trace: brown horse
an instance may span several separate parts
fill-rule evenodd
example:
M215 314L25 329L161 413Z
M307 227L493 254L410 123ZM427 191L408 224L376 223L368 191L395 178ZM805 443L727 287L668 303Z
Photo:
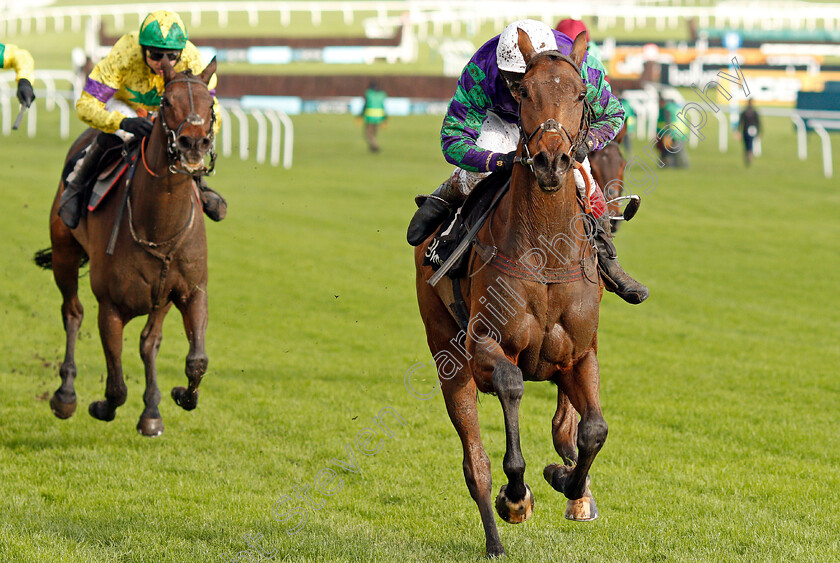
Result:
M620 144L626 133L626 123L615 138L608 144L598 151L590 152L589 157L593 178L602 189L607 203L607 213L612 217L621 217L622 211L619 202L613 200L623 194L623 180L626 163L620 148ZM621 220L612 219L610 223L613 234L618 230Z
M480 231L470 257L470 276L458 281L470 318L463 329L447 309L446 282L430 287L431 268L422 266L424 254L432 238L416 248L417 290L420 311L436 366L448 413L461 441L464 455L463 468L468 488L479 509L484 529L488 558L504 554L493 513L490 462L481 442L477 409L477 391L498 395L505 421L506 447L503 468L509 482L502 486L494 506L502 519L512 523L524 522L531 515L535 500L524 479L525 461L520 448L518 412L526 381L553 381L558 387L557 408L552 420L553 443L564 464L549 464L544 470L545 479L568 498L566 518L583 521L594 519L598 514L589 487L588 471L607 436L607 426L600 409L597 334L601 290L586 216L572 174L575 152L587 135L589 110L579 67L587 46L584 33L575 40L570 58L556 51L536 53L527 35L519 30L519 47L528 66L520 88L520 139L517 153L527 164L514 167L508 192Z
M166 60L163 64L165 87L151 136L147 138L132 180L126 181L126 175L96 210L86 215L75 230L68 229L56 213L64 186L61 182L50 212L51 248L36 257L37 264L53 269L55 281L64 299L61 308L66 336L66 352L60 371L62 382L49 403L55 415L63 420L73 415L76 407L74 354L76 339L83 317L83 308L77 294L79 268L84 259L89 256L91 288L99 304L98 323L107 365L105 400L91 402L89 412L95 419L113 421L117 408L126 401L127 389L123 379L121 356L124 324L136 316L149 315L141 335L140 350L146 373L145 406L136 429L145 436L159 436L164 430L158 406L160 399L155 362L162 338L162 322L173 303L181 312L190 346L186 362L187 387L173 387L172 396L177 404L188 411L196 408L199 384L209 362L205 350L205 333L208 319L206 238L201 208L192 176L209 173L204 164L205 156L213 150L213 98L206 85L216 70L215 58L199 75L175 72ZM67 157L77 153L98 131L88 130L73 144ZM120 224L112 255L106 250L116 222Z

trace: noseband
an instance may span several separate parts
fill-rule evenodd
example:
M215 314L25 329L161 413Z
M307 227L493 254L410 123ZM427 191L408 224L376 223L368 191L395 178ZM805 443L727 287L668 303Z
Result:
M567 173L573 166L574 154L584 142L589 131L592 111L591 105L587 98L582 99L583 106L577 137L572 137L563 124L553 119L548 119L537 126L530 134L526 131L522 122L521 111L521 98L520 96L519 111L519 125L520 135L524 141L524 147L525 157L521 160L534 174L533 159L529 147L530 142L536 137L538 144L545 133L552 133L566 136L571 144L567 154L570 164L561 174ZM526 68L526 75L535 61L542 55L547 55L567 63L572 66L578 76L580 76L580 68L572 59L558 51L552 50L542 52L530 60Z
M171 80L165 86L163 95L160 102L160 114L161 122L167 142L166 146L170 172L194 176L208 176L214 173L216 154L213 150L215 133L214 128L216 116L211 103L211 114L210 125L207 135L212 147L209 152L211 157L209 166L204 166L193 173L182 169L177 166L183 155L177 144L177 140L186 124L202 126L206 120L196 113L191 88L191 84L195 83L207 88L206 84L199 78L192 76L188 70L184 77ZM172 107L166 96L166 92L171 85L177 83L187 83L190 106L190 111L185 119L173 130L169 126L166 120L164 108L167 106Z

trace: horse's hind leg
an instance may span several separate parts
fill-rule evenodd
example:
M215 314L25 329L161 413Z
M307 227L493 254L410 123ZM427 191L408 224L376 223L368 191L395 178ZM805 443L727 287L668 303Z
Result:
M92 402L89 406L89 414L98 420L109 421L114 419L116 412L116 408L124 404L127 396L127 389L124 382L121 363L123 330L125 322L114 305L110 302L100 301L98 318L100 335L106 359L107 372L105 400Z
M185 306L181 306L176 303L183 317L186 334L190 345L189 351L186 361L185 372L188 379L188 387L177 386L173 388L171 392L174 402L186 410L193 410L197 405L199 385L208 365L208 359L205 349L205 336L208 319L207 294L205 288L199 288Z
M567 466L574 466L577 462L577 452L576 445L578 421L577 413L567 396L558 385L557 391L558 395L557 402L557 408L552 421L552 438L555 449Z
M599 395L599 379L598 364L595 351L593 350L582 358L571 372L558 377L558 382L576 410L581 413L581 419L578 424L577 435L578 461L574 466L554 464L547 466L544 471L544 476L554 489L565 494L570 501L567 506L566 517L575 520L586 521L595 519L598 515L596 506L590 490L588 473L595 458L606 440L608 429L600 408Z
M66 335L65 354L60 370L61 384L50 400L51 411L59 418L66 419L74 414L76 407L76 398L74 383L76 377L75 350L77 335L83 319L84 309L78 297L78 270L84 254L83 249L64 225L55 217L54 222L60 223L51 225L52 253L51 257L54 280L62 295L61 314Z
M163 321L171 305L171 303L149 314L147 323L141 334L140 345L140 354L145 366L146 386L143 398L145 407L137 425L138 433L148 437L157 437L163 433L164 427L158 407L161 396L157 383L156 360L162 339L162 329Z
M524 392L524 384L521 370L505 357L501 355L501 350L497 345L495 349L500 357L496 359L492 375L493 387L501 404L505 422L506 450L503 462L503 468L509 482L501 488L495 503L497 512L502 519L509 523L520 523L525 521L533 514L534 498L529 486L524 483L525 461L521 451L518 420L520 402Z

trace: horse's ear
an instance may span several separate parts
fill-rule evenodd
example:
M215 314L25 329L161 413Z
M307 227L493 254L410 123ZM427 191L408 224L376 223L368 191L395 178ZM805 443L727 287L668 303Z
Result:
M582 31L575 39L573 45L571 53L571 58L579 68L580 67L587 49L588 43L586 37L586 32Z
M199 77L205 84L209 84L210 79L216 71L217 67L216 57L214 56L210 62L201 73Z
M164 83L167 83L174 78L177 73L175 72L173 66L169 63L168 57L164 57L161 61L161 66L162 74L164 79Z
M518 47L523 56L526 66L536 53L528 34L520 28L517 28L518 36Z

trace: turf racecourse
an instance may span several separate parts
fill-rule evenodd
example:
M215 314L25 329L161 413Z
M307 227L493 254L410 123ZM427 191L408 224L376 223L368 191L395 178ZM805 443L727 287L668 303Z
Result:
M439 396L423 402L407 393L402 377L413 364L430 361L415 299L411 251L404 241L404 227L413 210L412 195L433 188L447 173L436 142L440 117L395 118L381 134L382 154L367 154L359 127L349 116L296 117L295 165L291 171L221 157L213 183L231 202L227 221L209 225L210 285L209 367L196 411L184 413L167 396L172 386L182 384L187 343L176 311L168 316L158 363L165 433L160 439L142 439L134 428L142 408L143 375L138 348L142 319L127 326L123 359L130 396L112 423L95 422L86 412L87 403L103 397L105 367L96 327L96 306L86 279L81 280L86 315L77 349L79 409L68 422L54 418L45 399L58 387L57 367L64 350L58 295L50 274L34 267L31 254L48 244L46 215L67 146L42 120L38 138L3 137L0 301L0 562L221 561L247 551L254 561L269 560L248 543L247 534L275 561L472 561L483 554L484 542L477 510L463 483L460 446ZM611 433L593 468L593 486L602 517L591 524L564 521L564 500L541 479L542 467L557 460L549 435L556 394L550 384L527 384L521 411L522 447L536 501L534 517L522 526L499 525L510 561L840 561L840 421L838 269L840 190L820 173L815 140L807 164L796 161L793 131L786 121L768 121L763 156L745 170L738 149L721 156L710 139L691 152L692 169L657 171L658 187L646 197L638 218L618 234L620 257L630 272L651 286L651 301L633 308L606 294L601 319L602 402ZM355 471L337 470L342 487L329 497L307 492L322 507L311 510L297 534L286 531L301 518L279 522L271 516L276 501L312 485L333 457L349 465L348 449L355 453ZM504 426L497 399L487 396L480 407L484 443L493 462L494 491L503 483ZM405 419L404 427L385 417L394 434L375 455L360 455L354 437L387 405ZM413 379L418 388L432 382L428 368Z

